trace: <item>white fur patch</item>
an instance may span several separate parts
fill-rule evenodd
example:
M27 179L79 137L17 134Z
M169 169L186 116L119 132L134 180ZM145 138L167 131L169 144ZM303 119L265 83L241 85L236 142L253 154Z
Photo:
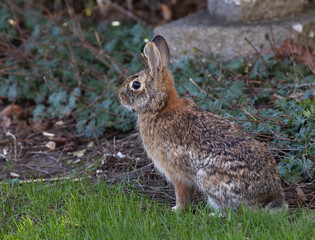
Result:
M216 202L209 196L208 197L208 201L212 210L214 210L216 212L220 209Z

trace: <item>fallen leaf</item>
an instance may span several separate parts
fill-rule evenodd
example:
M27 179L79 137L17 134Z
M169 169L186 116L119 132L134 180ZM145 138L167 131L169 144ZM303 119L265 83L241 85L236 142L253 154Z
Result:
M83 157L86 151L86 149L82 149L84 150L73 151L75 152L71 152L67 153L70 154L74 156L75 157L79 157L77 158Z
M8 106L3 109L0 113L0 118L6 117L10 117L10 118L14 116L17 116L19 118L23 116L24 112L22 108L17 105L13 104L12 104Z
M60 120L61 121L58 121L54 124L57 126L63 126L65 124L64 121Z
M56 143L52 141L49 141L45 146L48 148L52 150L55 150L56 148Z
M292 39L287 38L282 45L278 45L273 47L272 50L275 54L275 58L282 60L286 58L290 58L296 62L305 64L311 67L311 68L315 68L315 55L314 50L311 46L298 44L294 43Z
M270 100L274 102L276 100L277 100L294 99L299 102L301 102L301 100L304 95L304 93L300 92L295 92L285 97L275 93L270 97ZM313 95L309 96L312 97L312 96Z
M94 144L92 140L90 143L89 141L89 145L88 143L87 148L93 148L94 146Z
M80 162L80 159L78 159L74 161L75 164Z
M45 136L49 138L53 138L55 135L52 133L46 132L41 133L44 135L42 136Z
M7 128L11 125L13 116L14 117L16 117L20 119L24 114L24 112L22 108L17 105L13 104L11 104L3 109L0 113L1 127L6 128Z
M274 93L271 97L271 98L281 100L286 99L286 98L278 94Z
M19 178L21 176L19 174L12 172L10 172L10 176L12 177Z
M287 97L290 98L297 100L299 103L301 99L304 95L304 93L300 92L295 92L291 94Z
M120 152L118 152L117 155L119 158L125 158L125 155Z

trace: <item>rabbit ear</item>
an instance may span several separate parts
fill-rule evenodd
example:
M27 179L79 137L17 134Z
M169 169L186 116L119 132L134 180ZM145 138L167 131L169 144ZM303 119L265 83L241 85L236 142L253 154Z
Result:
M161 71L162 67L162 60L160 52L156 45L152 42L148 42L145 46L143 51L148 63L150 69L150 73L152 77L154 77Z
M167 67L170 61L170 51L167 43L165 39L165 38L160 35L156 35L153 39L152 42L154 42L159 50L162 58L162 65L163 67Z
M144 54L145 53L141 53L141 56L144 61L146 64L147 66L148 64L148 60Z

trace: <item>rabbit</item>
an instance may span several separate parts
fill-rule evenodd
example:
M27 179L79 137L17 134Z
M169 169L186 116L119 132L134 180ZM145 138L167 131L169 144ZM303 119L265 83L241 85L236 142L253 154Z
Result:
M239 208L242 204L253 208L262 207L279 211L287 207L281 185L276 161L266 147L243 130L236 124L213 113L203 110L187 97L180 98L175 88L173 77L167 67L170 61L170 51L166 41L162 36L158 35L144 46L143 57L147 62L148 68L126 78L120 87L118 96L122 105L138 115L138 127L143 146L149 157L153 162L155 166L175 187L176 200L175 211L182 208L186 209L193 197L196 190L201 190L207 197L212 208L216 211L225 212L228 208L235 209Z

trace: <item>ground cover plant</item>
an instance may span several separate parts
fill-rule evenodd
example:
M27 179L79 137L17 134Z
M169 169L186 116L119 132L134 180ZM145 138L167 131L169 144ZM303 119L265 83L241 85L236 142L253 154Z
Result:
M0 2L0 92L1 110L12 103L15 111L1 111L0 116L1 123L0 138L0 215L1 237L5 239L57 239L150 238L192 238L273 239L286 238L291 239L312 238L315 213L304 210L278 216L265 213L253 213L246 211L232 214L231 220L209 217L209 209L203 204L202 196L190 211L184 214L174 214L169 210L174 201L173 188L156 172L144 153L135 131L135 116L120 105L117 98L117 89L126 75L142 70L145 66L140 54L144 45L153 35L152 28L127 21L109 21L103 18L93 19L94 13L85 8L73 10L71 2L65 1L58 11L46 5L44 1L16 1ZM287 201L291 208L299 209L300 204L314 209L315 126L314 70L309 64L294 62L295 58L278 60L272 51L267 54L259 54L249 61L236 60L225 62L218 57L195 49L195 57L184 57L171 65L179 95L191 98L201 107L230 119L240 125L257 139L265 143L278 161ZM35 184L19 181L30 178L36 178ZM90 180L79 181L75 178L84 176ZM64 180L64 176L72 178L76 181ZM47 145L50 141L57 146Z

